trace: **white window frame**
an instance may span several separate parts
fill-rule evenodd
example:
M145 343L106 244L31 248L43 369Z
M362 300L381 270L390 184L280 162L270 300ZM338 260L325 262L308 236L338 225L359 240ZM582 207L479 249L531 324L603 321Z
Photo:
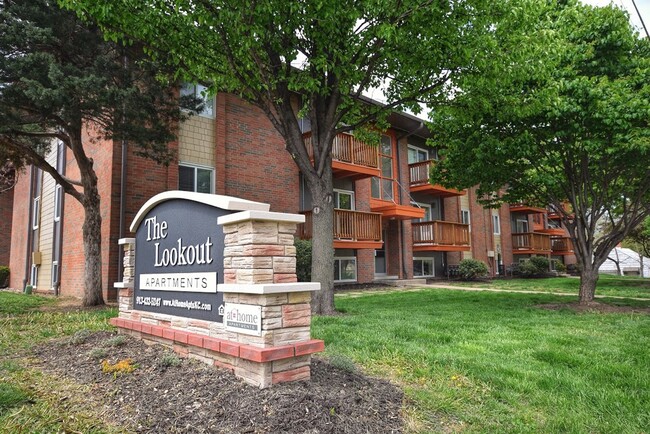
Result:
M30 275L30 285L35 289L38 284L38 278L39 266L35 264L32 264Z
M500 218L498 214L494 214L492 215L493 227L493 232L495 235L499 235L501 234L500 227Z
M51 273L51 286L53 289L56 285L57 281L56 279L58 278L59 265L58 261L54 261L52 262Z
M515 228L517 229L517 233L528 233L530 228L529 224L528 219L516 219L515 222ZM525 227L526 229L522 231L519 229L520 223L523 223L525 224ZM522 224L522 228L524 225Z
M461 223L466 224L469 226L469 227L471 231L471 219L470 210L468 209L461 209Z
M427 161L430 159L430 155L428 150L412 145L407 145L407 148L410 149L414 150L417 152L421 152L425 154L426 156L427 157L423 160L421 160L415 161L418 162L423 161ZM414 164L415 162L409 162L409 164ZM408 150L407 152L407 159L408 157Z
M194 170L194 181L193 192L197 192L197 182L198 178L197 173L197 169L206 170L210 171L210 190L209 194L214 194L215 186L214 187L215 179L215 171L213 167L194 164L194 163L179 162L179 190L180 188L180 167L190 168Z
M413 267L414 277L435 277L435 258L429 257L413 257L413 263L414 261ZM423 274L421 275L416 275L415 272L415 261L422 261L431 262L431 266L432 274L428 275Z
M215 96L209 97L207 95L207 87L200 84L187 83L183 83L181 87L181 95L192 95L203 100L204 104L204 107L202 111L198 113L198 116L215 119ZM211 112L205 112L209 108Z
M339 275L334 277L334 282L340 283L347 282L345 283L352 282L356 282L358 279L358 267L357 258L354 256L342 257L334 257L334 262L345 260L350 260L354 262L355 278L353 279L341 279L341 266L339 263ZM336 268L333 263L333 268L336 269Z
M59 183L55 186L54 197L54 221L56 222L60 221L61 217L62 209L62 187Z
M40 196L33 198L33 204L32 213L33 211L32 220L32 229L36 231L39 227L40 219Z
M426 222L433 221L432 218L432 208L431 204L423 203L412 201L411 204L412 206L417 207L423 209L428 209L428 214L429 218L427 220L426 215L427 215L425 210L425 217L417 219L413 219L412 221L417 223L422 222Z
M338 209L342 209L344 208L340 208L340 195L345 195L350 196L351 204L351 208L350 210L354 211L356 206L355 204L356 200L355 197L355 193L354 191L339 189L333 189L334 193L335 193L334 204L334 208Z

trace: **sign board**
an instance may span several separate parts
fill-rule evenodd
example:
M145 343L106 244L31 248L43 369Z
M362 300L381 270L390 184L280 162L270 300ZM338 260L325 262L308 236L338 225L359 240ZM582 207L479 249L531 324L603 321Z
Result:
M178 198L159 203L148 211L140 220L136 232L134 300L134 309L218 322L223 322L223 294L217 292L217 283L223 283L223 262L224 236L222 227L217 224L217 218L234 212L203 203Z
M261 306L241 304L226 303L224 317L226 330L249 335L261 336L262 332L261 319Z

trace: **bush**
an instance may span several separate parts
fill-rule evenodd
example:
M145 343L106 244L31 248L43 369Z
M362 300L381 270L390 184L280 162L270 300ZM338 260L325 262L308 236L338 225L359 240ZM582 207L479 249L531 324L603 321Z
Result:
M519 273L524 277L540 277L547 276L549 272L549 268L550 264L549 260L545 257L541 256L535 256L522 262L519 266Z
M484 277L487 277L488 273L488 269L487 265L483 262L479 260L473 259L464 259L460 261L458 269L460 277L464 280L473 280Z
M567 270L567 268L564 263L556 259L552 260L552 266L554 270L561 273L565 273Z
M10 270L8 266L0 266L0 288L4 288L8 286Z
M294 243L296 250L296 268L297 280L300 282L311 282L312 243L311 240L306 240L296 239Z

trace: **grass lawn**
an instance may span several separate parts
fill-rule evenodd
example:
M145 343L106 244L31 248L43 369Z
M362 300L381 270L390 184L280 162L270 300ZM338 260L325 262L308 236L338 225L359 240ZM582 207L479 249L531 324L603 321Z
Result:
M26 350L39 343L52 338L70 336L81 330L102 330L110 328L106 319L117 315L116 309L102 309L78 311L70 308L64 309L38 310L42 307L53 308L61 301L51 298L0 291L0 433L41 433L64 432L102 433L115 432L113 428L101 425L93 413L96 409L88 408L88 403L84 402L85 390L82 386L43 374L28 356Z
M326 341L326 353L338 360L349 358L373 375L390 378L404 386L413 410L408 412L411 428L421 432L505 432L638 433L650 431L650 315L624 314L575 313L569 310L550 311L536 308L536 304L568 302L575 299L542 294L467 292L439 289L337 298L337 306L345 315L315 318L312 335ZM649 302L629 301L632 305L649 306Z
M459 286L482 287L493 289L498 289L524 291L534 291L578 294L579 288L579 278L557 277L555 278L525 278L497 279L487 282L461 282L453 281L444 283ZM650 279L630 276L620 276L601 274L597 284L596 295L644 298L650 299Z

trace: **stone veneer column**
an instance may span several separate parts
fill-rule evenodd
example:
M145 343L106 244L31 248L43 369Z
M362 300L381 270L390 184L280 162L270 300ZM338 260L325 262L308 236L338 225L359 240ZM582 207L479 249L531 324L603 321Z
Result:
M123 258L123 273L122 282L118 282L114 283L114 288L118 289L118 302L120 311L130 311L133 307L133 293L135 273L135 238L123 238L118 241L118 245L122 245L124 253Z
M224 293L224 302L262 306L262 327L261 336L238 334L237 341L262 348L274 348L278 355L283 351L294 352L293 357L259 363L240 363L234 369L236 374L255 384L265 387L274 383L306 379L310 378L311 352L323 350L322 341L312 341L310 336L311 314L311 292L320 288L318 283L297 283L296 272L296 249L293 244L297 224L304 222L304 216L300 215L253 211L247 211L218 218L218 223L223 226L225 237L224 260L224 284L219 286L219 291Z

